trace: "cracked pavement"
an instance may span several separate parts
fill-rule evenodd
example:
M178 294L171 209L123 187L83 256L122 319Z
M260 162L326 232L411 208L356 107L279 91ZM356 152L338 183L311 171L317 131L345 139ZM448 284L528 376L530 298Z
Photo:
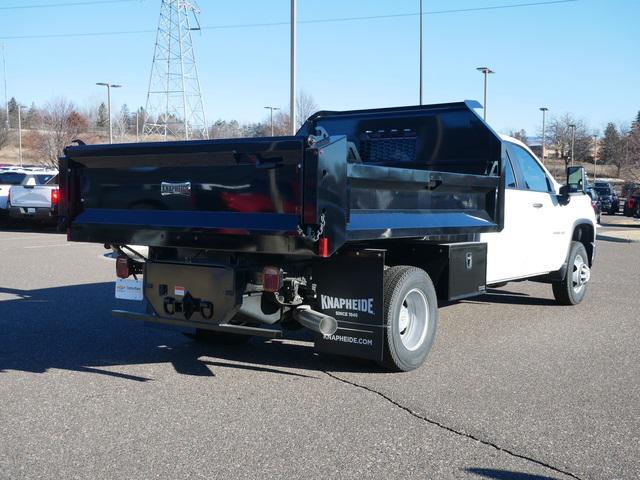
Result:
M5 254L0 272L0 478L128 478L276 478L565 479L631 479L640 477L640 374L638 273L640 264L640 245L601 241L587 300L576 308L553 306L550 286L527 282L512 283L485 296L441 307L438 339L426 365L407 374L388 374L368 362L315 355L305 334L281 341L254 339L246 346L220 346L195 342L178 333L111 318L109 310L131 306L113 299L113 263L101 257L105 251L98 245L68 244L60 234L0 231L0 246Z

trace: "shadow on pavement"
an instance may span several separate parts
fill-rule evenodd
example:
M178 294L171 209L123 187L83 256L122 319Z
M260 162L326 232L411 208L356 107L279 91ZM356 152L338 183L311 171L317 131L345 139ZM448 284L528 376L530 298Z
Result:
M313 373L328 370L339 372L380 373L388 372L372 362L342 357L316 354L311 344L313 334L305 329L285 333L286 340L266 340L255 337L245 345L221 345L192 340L179 331L150 327L142 323L111 317L111 309L141 310L143 303L119 301L113 298L114 286L111 282L29 290L22 290L0 287L0 373L10 370L43 373L52 368L105 375L142 382L154 379L115 371L112 367L141 364L171 363L178 374L214 377L217 369L230 368L303 377L314 377ZM489 290L488 294L466 302L504 303L534 305L554 304L553 300L530 297L524 294L499 290ZM305 373L282 369L301 368ZM300 340L304 342L292 342L288 340Z
M107 282L33 290L22 290L0 287L0 373L10 370L43 373L52 368L105 375L144 383L154 379L115 371L112 367L141 364L170 363L178 374L215 377L216 369L231 368L302 377L314 377L313 372L328 369L335 371L371 372L378 369L370 363L341 357L317 356L310 345L254 338L246 345L218 345L195 341L177 331L150 327L145 324L111 317L110 311L115 308L140 309L140 303L119 301L113 298L113 283ZM303 330L294 333L297 340L311 341L310 332ZM302 368L310 372L301 373L279 368Z
M557 477L553 477L529 474L505 470L478 468L467 468L466 471L468 472L484 478L499 480L557 480Z
M597 234L596 239L598 241L602 241L616 243L634 243L634 240L630 239L623 238L605 235Z
M524 293L493 289L488 289L486 294L466 300L462 300L463 303L492 303L503 304L526 305L541 306L558 305L555 301L551 299L538 297L532 297ZM550 285L548 289L552 289Z

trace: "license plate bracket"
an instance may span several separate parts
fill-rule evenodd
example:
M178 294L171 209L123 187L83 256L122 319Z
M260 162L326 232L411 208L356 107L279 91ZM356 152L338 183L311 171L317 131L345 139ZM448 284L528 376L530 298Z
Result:
M127 278L127 279L118 278L115 283L115 298L123 300L143 301L143 281L141 277L136 278L138 279Z

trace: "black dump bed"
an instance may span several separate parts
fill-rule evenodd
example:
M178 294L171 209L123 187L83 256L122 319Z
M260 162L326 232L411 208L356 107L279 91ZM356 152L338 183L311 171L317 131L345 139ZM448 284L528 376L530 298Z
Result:
M500 181L503 154L501 140L475 113L467 102L450 104L342 112L319 112L308 120L296 136L202 141L71 146L60 160L61 226L67 229L70 240L117 244L210 248L229 251L287 254L317 254L319 236L331 254L347 242L453 235L465 235L502 229L503 187Z

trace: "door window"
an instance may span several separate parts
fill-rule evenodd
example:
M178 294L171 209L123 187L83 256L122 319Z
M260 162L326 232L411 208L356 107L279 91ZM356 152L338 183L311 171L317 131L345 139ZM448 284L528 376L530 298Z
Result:
M519 145L511 144L509 146L510 157L519 165L522 178L522 188L535 191L548 192L552 191L551 184L546 174L535 158Z
M508 158L504 158L505 164L505 186L508 188L516 188L516 182L514 172L511 163Z

